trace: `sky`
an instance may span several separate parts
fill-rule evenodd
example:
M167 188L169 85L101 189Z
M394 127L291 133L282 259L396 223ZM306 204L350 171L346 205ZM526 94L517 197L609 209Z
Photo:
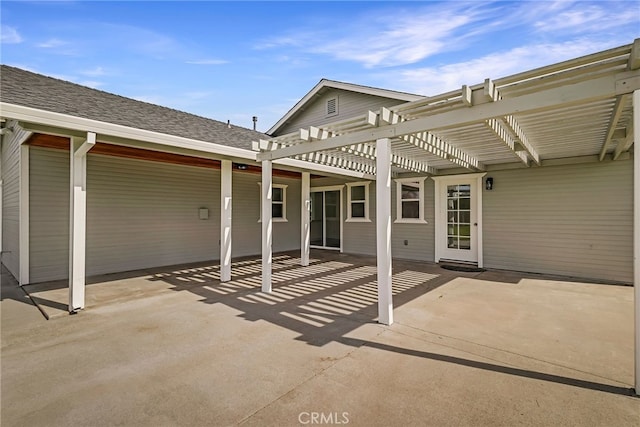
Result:
M423 95L432 95L497 78L627 44L640 36L640 0L610 1L469 1L425 1L393 2L379 1L233 2L211 1L0 1L0 59L2 63L144 101L251 128L253 115L258 117L257 129L266 132L323 78Z

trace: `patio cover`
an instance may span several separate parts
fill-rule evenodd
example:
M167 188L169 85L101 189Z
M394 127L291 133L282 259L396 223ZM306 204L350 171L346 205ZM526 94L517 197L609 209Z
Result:
M628 159L634 142L640 134L640 39L636 39L632 44L506 77L470 86L466 85L457 90L379 110L319 127L309 127L283 136L253 142L253 148L263 165L262 187L263 255L263 291L271 291L271 161L290 158L336 167L376 178L376 189L379 322L387 324L393 323L391 293L391 176L400 174L441 175L489 171L497 169L534 167L578 161L583 162ZM640 390L640 221L640 156L634 156L634 247L635 321L635 390ZM303 194L302 263L308 251L308 195ZM303 185L303 192L308 190L308 185Z

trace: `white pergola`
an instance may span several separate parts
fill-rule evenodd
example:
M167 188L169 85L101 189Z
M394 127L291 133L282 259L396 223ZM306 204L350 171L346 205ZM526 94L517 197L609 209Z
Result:
M271 292L272 246L272 161L291 158L369 175L376 180L376 220L379 323L393 323L391 248L391 176L401 174L443 175L583 162L628 159L633 142L640 138L640 38L632 44L496 80L487 79L480 84L398 105L318 127L310 127L279 137L254 142L253 147L262 166L262 292ZM640 155L634 157L634 225L635 343L635 391L640 390L640 193ZM303 172L302 199L301 264L309 265L310 179L309 172Z

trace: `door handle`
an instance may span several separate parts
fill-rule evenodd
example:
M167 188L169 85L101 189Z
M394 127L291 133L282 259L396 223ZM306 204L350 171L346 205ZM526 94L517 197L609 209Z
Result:
M474 226L477 226L478 224L479 223L474 223Z

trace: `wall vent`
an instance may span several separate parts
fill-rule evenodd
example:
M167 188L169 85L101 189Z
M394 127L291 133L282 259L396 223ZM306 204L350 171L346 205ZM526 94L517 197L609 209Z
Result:
M338 99L336 98L332 98L328 100L327 99L326 108L326 112L327 116L333 116L338 114Z

